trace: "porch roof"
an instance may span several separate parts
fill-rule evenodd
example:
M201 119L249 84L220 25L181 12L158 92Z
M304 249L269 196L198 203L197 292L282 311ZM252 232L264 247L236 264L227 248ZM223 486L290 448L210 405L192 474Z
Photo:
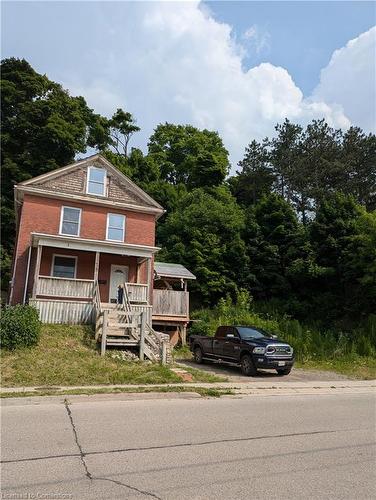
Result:
M128 256L132 256L144 258L150 258L161 249L160 248L151 246L122 243L117 243L104 241L57 235L53 235L40 233L31 233L33 247L41 246L45 246L95 252L106 253Z
M193 280L196 279L196 276L192 274L189 270L182 265L178 264L159 262L155 262L154 267L156 274L160 277L170 278L191 279Z

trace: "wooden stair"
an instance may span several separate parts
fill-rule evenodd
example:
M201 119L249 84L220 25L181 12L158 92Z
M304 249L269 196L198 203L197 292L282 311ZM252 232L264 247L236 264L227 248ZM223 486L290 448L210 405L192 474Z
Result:
M103 356L107 346L120 347L139 347L143 351L142 355L152 361L160 361L164 362L171 359L171 349L168 335L162 334L153 330L151 326L141 319L141 314L132 311L132 303L129 298L129 294L125 283L124 288L123 304L105 303L100 303L100 307L102 322L96 329L96 339L101 342L101 351ZM144 334L142 339L141 330L144 329ZM105 334L103 339L103 330L104 328Z

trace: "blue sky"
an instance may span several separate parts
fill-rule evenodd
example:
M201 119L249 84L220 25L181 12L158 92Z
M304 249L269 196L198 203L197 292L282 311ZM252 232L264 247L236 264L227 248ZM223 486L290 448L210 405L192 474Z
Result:
M157 2L32 2L2 1L2 57L24 57L40 72L59 82L74 95L83 95L90 106L98 112L110 116L119 106L133 113L141 129L131 144L145 149L148 138L160 122L186 123L218 131L223 139L234 166L241 158L248 142L273 134L275 124L287 118L304 125L315 118L325 118L332 126L346 128L353 124L370 131L375 131L375 52L376 32L375 5L370 2L271 2Z
M249 56L245 58L244 64L249 67L268 61L275 65L285 67L293 77L295 82L303 91L305 95L309 95L318 83L321 68L327 65L334 50L343 46L351 39L356 38L359 34L368 30L376 24L376 3L364 1L262 1L216 1L207 3L216 20L232 25L237 37L241 38L250 26L255 25L259 31L259 38L266 40L259 51L252 50L255 44L250 43L251 49Z

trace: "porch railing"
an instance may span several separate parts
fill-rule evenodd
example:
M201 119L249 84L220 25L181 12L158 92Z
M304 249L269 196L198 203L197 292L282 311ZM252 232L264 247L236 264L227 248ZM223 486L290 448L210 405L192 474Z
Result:
M92 298L94 293L94 280L90 280L44 276L39 276L36 295L41 296L62 297Z
M135 303L144 303L148 302L148 288L147 284L133 283L126 283L128 290L129 298L130 302Z
M164 316L174 316L189 317L189 292L171 290L153 289L153 315Z

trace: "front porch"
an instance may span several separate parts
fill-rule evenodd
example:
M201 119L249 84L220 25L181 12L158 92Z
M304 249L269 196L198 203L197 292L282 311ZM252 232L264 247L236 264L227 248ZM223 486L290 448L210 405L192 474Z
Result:
M25 286L25 298L39 309L41 321L48 323L91 323L95 321L96 309L96 301L104 307L108 304L115 304L118 300L118 289L126 284L132 311L139 313L144 312L147 320L151 325L152 277L152 264L153 256L157 248L123 244L106 244L100 242L44 235L33 235L33 242L28 268L28 275Z

